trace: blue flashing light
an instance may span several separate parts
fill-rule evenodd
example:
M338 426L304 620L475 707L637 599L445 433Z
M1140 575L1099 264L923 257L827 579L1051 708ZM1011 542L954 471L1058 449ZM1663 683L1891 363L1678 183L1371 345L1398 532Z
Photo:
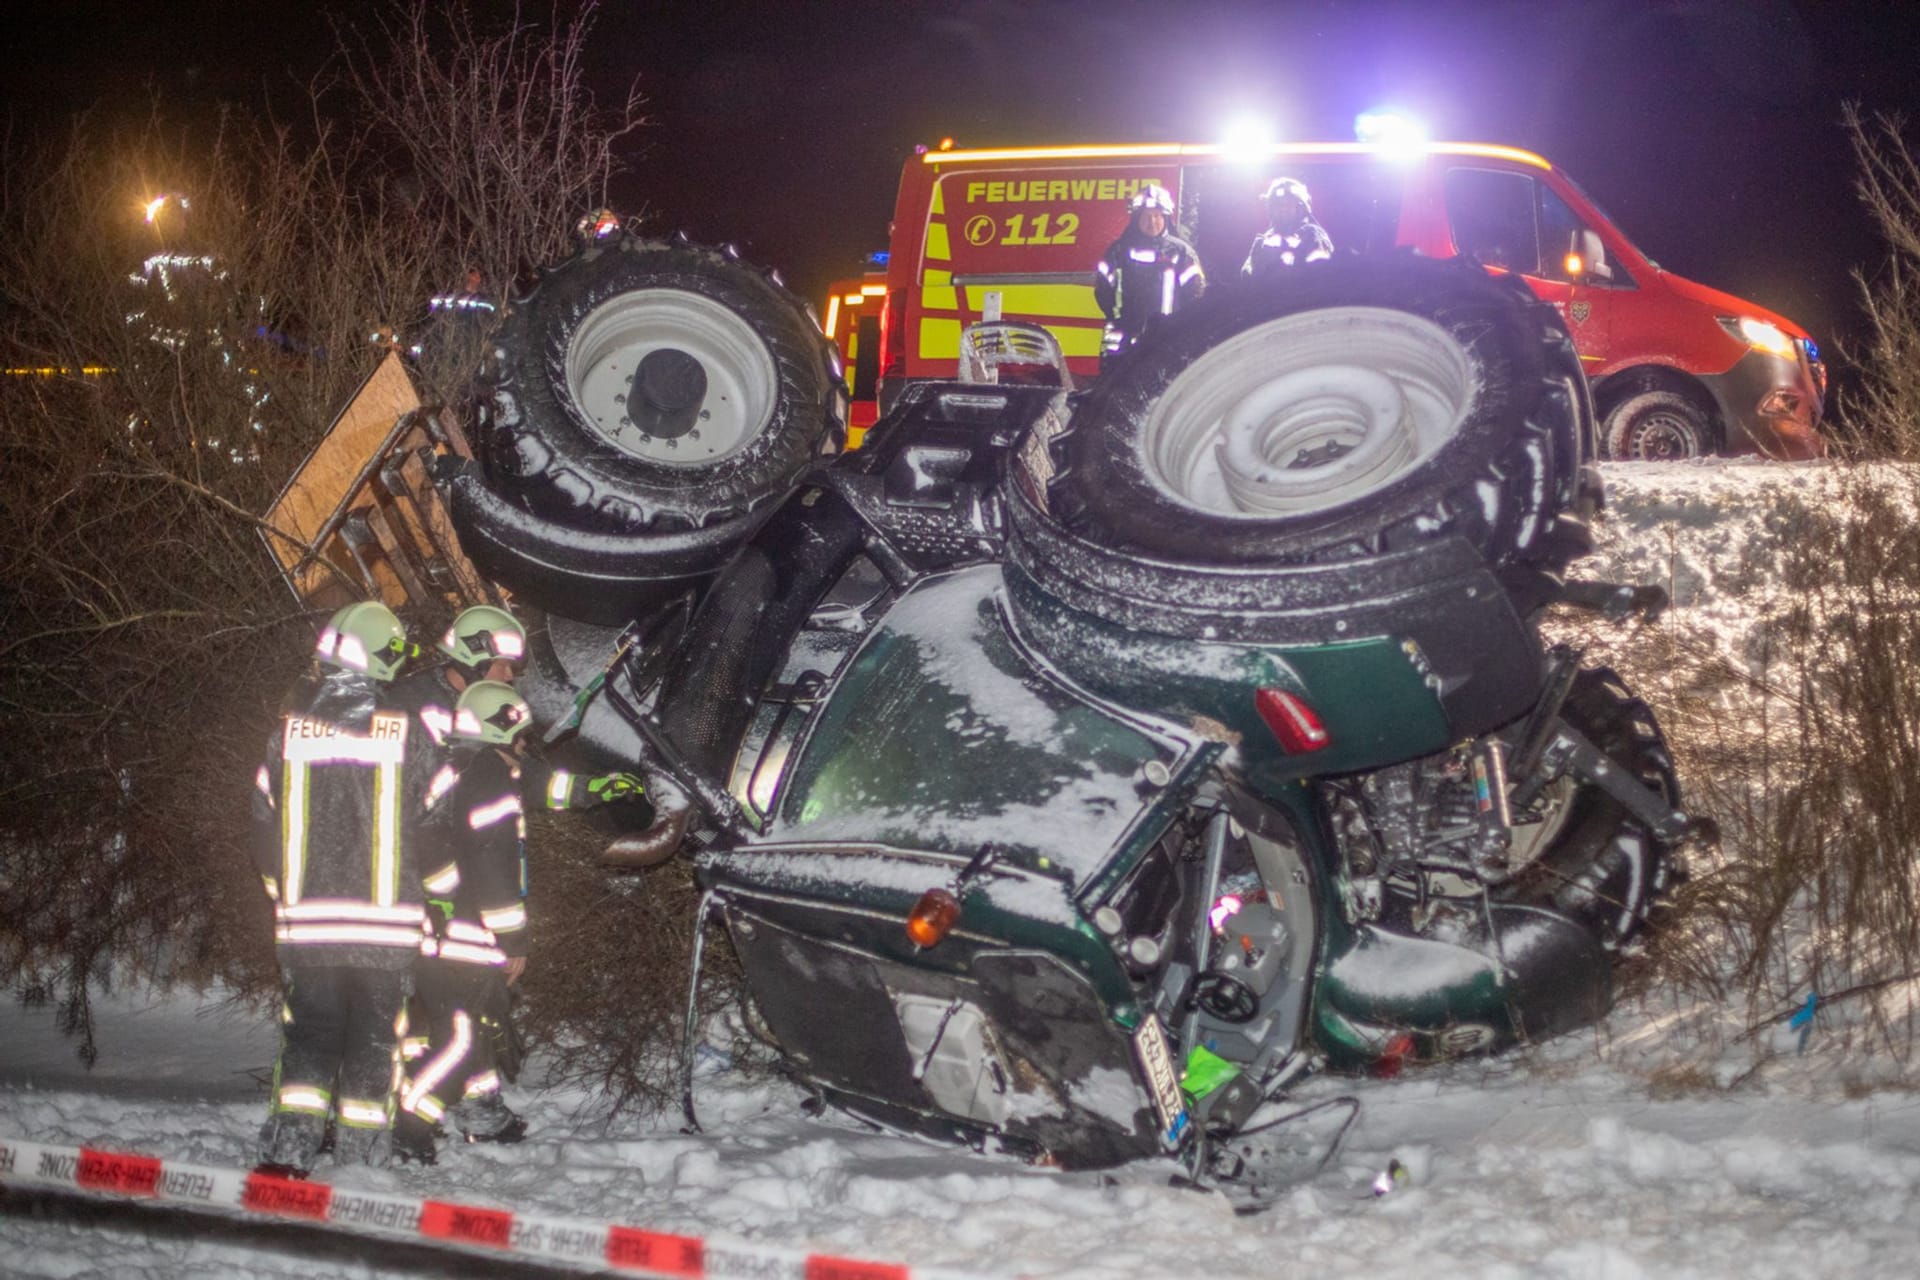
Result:
M1356 140L1365 143L1374 143L1392 146L1419 146L1427 140L1427 129L1420 122L1392 110L1374 110L1358 113L1354 125Z

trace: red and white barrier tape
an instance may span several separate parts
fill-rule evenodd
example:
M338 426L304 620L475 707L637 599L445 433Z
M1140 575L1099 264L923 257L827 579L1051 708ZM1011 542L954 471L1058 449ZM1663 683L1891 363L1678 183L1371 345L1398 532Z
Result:
M153 1201L190 1210L238 1213L304 1221L355 1233L367 1232L492 1251L575 1266L677 1280L711 1277L753 1277L757 1280L979 1280L963 1274L602 1223L355 1189L234 1169L192 1165L145 1155L40 1144L0 1136L0 1186L42 1187Z

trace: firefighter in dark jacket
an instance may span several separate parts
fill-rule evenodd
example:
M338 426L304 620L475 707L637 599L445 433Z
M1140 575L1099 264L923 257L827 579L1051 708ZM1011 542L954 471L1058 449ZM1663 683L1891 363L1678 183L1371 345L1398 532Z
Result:
M1269 184L1262 197L1268 211L1269 228L1254 240L1242 269L1242 274L1255 278L1262 278L1294 266L1331 257L1334 245L1325 231L1313 218L1308 188L1301 182L1289 177L1277 177Z
M409 673L394 685L393 699L416 716L417 726L436 748L445 752L456 700L469 685L481 680L511 681L514 671L523 663L526 651L526 632L509 611L494 605L476 605L462 611L434 645L444 660Z
M385 688L407 655L401 622L383 605L366 601L337 611L319 637L316 666L292 691L256 779L255 860L274 908L277 951L283 978L282 1042L259 1159L269 1171L302 1176L311 1170L331 1125L336 1163L383 1160L400 1072L398 1047L413 967L425 934L425 907L415 848L427 780L406 713L384 702Z
M1131 198L1129 228L1109 246L1095 271L1095 298L1108 321L1103 339L1102 365L1137 341L1144 327L1153 317L1169 314L1201 297L1207 284L1195 249L1173 233L1174 206L1170 192L1157 184L1148 184Z
M455 703L465 689L482 679L509 684L526 659L527 643L525 628L506 609L492 605L474 605L462 611L434 645L443 661L409 673L394 685L393 700L413 713L417 727L442 754L448 750ZM638 800L645 796L640 779L625 771L589 776L550 767L536 757L522 756L523 788L532 803L552 809L584 808L616 800Z
M468 686L457 701L448 738L452 756L431 781L427 796L430 817L423 839L432 933L418 970L419 1002L427 1018L428 1047L404 1087L394 1146L401 1157L431 1164L438 1125L449 1115L468 1141L517 1142L525 1135L525 1121L504 1103L494 1043L482 1023L502 977L510 985L524 973L528 952L524 820L518 747L532 716L525 701L505 683L481 680Z

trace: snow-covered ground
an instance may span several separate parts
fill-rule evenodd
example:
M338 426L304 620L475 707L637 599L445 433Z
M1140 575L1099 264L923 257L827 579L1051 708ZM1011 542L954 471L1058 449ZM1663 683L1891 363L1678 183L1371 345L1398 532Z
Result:
M1240 1218L1217 1196L1169 1185L1170 1166L1143 1163L1111 1174L1066 1174L874 1133L838 1117L809 1118L788 1086L742 1081L719 1052L703 1058L699 1095L705 1134L682 1134L678 1116L605 1125L582 1094L517 1092L534 1125L523 1146L454 1148L435 1169L333 1171L342 1184L979 1273L1054 1278L1391 1274L1584 1277L1909 1275L1920 1260L1920 1094L1853 1088L1817 1049L1802 1058L1785 1027L1761 1035L1781 1056L1755 1071L1751 1044L1710 1072L1745 1081L1731 1090L1680 1092L1653 1087L1672 1058L1668 1007L1623 1006L1605 1026L1520 1055L1417 1073L1396 1081L1313 1080L1302 1100L1353 1094L1361 1116L1329 1168L1265 1213ZM119 995L102 1001L99 1066L83 1072L43 1011L0 1006L0 1134L40 1142L138 1150L205 1165L245 1166L263 1109L273 1032L261 1016L201 1014L192 1000ZM1789 526L1781 507L1821 505L1835 480L1829 468L1717 463L1608 469L1614 508L1594 575L1623 571L1672 586L1687 624L1735 657L1768 607L1770 548ZM0 1197L0 1273L11 1276L384 1275L382 1254L297 1256L287 1243L161 1231L139 1214L86 1215ZM1384 1197L1369 1188L1393 1159L1411 1176Z

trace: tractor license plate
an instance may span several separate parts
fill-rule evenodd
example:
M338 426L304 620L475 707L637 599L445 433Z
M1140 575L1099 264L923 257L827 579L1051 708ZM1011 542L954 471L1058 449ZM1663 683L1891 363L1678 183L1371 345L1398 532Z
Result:
M1150 1096L1159 1121L1162 1140L1168 1148L1176 1147L1188 1120L1166 1037L1157 1015L1149 1011L1134 1032L1134 1048L1149 1087Z

